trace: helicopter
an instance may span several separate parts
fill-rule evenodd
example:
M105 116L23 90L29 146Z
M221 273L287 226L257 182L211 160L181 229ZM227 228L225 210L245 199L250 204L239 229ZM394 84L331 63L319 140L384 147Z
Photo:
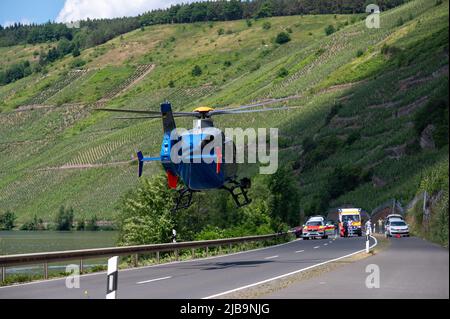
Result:
M297 107L280 107L276 108L250 109L264 104L243 105L239 107L216 110L210 107L200 107L191 112L173 112L171 103L167 101L161 104L159 111L101 108L96 111L128 113L140 114L142 116L128 117L119 117L115 119L126 120L140 120L161 118L163 126L163 140L159 157L145 157L141 151L137 151L138 167L138 176L142 177L144 162L159 162L166 173L168 182L168 187L178 192L173 211L189 208L192 204L194 192L222 189L229 191L238 209L251 203L248 192L251 187L251 180L247 178L237 179L236 146L233 140L226 137L222 131L214 127L213 116L255 113L285 110L293 109ZM179 133L174 119L184 117L194 117L194 129ZM227 151L232 151L233 157L232 161L223 161ZM210 151L205 153L204 149L210 145ZM183 186L178 188L181 179ZM180 145L175 152L174 147Z

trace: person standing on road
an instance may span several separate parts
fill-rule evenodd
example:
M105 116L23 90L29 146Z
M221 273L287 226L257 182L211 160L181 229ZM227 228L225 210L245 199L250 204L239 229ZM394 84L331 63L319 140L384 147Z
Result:
M383 220L381 218L378 220L378 224L379 232L381 235L383 232Z
M370 219L366 222L365 226L366 230L366 234L369 235L372 233L372 225Z

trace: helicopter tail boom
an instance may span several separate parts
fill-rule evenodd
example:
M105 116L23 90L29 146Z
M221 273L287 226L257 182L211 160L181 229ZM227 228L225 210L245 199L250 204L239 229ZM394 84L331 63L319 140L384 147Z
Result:
M139 163L139 177L141 177L143 173L143 166L145 162L161 162L161 158L159 157L152 158L150 157L144 157L143 153L140 150L137 154L138 159Z

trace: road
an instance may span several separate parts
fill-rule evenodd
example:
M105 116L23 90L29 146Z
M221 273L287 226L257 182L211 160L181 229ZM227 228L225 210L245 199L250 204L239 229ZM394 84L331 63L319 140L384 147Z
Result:
M363 299L376 298L381 299L399 298L411 299L418 298L425 299L430 298L434 299L449 298L449 250L417 238L392 238L390 247L374 256L339 268L317 277L292 285L287 288L263 297L266 298L293 298L300 299L319 298L323 299L342 298L358 298ZM370 275L365 271L368 265L378 265L380 275L379 288L367 289L366 284L366 278Z
M118 297L122 299L198 299L219 296L223 293L303 269L357 252L365 248L365 238L347 238L349 239L325 240L295 241L277 246L230 255L147 267L119 271ZM106 275L102 273L82 276L80 282L80 289L68 289L65 284L66 280L62 279L0 288L0 299L101 299L105 299L106 281Z
M125 299L199 299L231 296L235 293L245 292L245 287L254 287L263 282L314 267L362 250L365 246L365 238L328 239L326 240L296 241L272 247L229 255L120 271L119 278L118 298ZM281 290L257 297L268 298L292 298L296 299L315 298L449 298L449 250L416 238L393 238L389 247L374 256L335 268L328 272L292 284ZM0 299L83 299L92 298L105 299L106 275L101 273L82 276L80 289L67 289L64 279L0 288ZM370 264L376 264L380 270L380 288L367 289L366 284L367 273L365 268Z

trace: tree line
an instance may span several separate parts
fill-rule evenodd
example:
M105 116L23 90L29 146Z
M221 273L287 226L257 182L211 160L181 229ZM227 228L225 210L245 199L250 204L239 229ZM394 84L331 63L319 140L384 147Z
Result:
M55 217L54 222L50 225L49 223L45 223L42 218L37 217L35 214L33 218L19 225L16 224L17 217L14 212L9 210L0 214L0 230L9 231L17 228L18 229L24 231L41 231L45 230L66 231L76 230L79 231L96 231L100 230L98 223L98 219L96 215L94 215L88 218L83 218L75 219L74 209L70 207L61 206ZM102 229L106 231L106 228Z
M220 0L218 1L196 2L189 4L178 4L165 9L154 10L135 17L129 17L110 19L98 19L81 21L78 28L71 28L65 24L49 22L44 24L36 24L26 25L18 23L5 27L0 26L0 46L9 46L28 43L33 44L59 41L63 39L73 41L74 45L82 49L98 45L120 35L142 27L158 24L204 22L209 21L223 21L281 16L312 14L346 14L363 13L368 3L366 0L255 0L249 1L233 0L229 1ZM382 11L403 4L407 0L379 0L378 4Z

